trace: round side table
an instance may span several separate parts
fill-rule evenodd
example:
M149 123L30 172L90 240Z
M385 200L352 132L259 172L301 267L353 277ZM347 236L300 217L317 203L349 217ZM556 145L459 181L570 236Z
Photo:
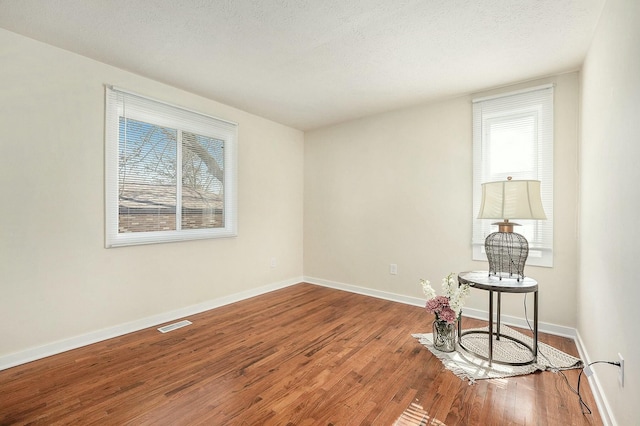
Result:
M527 277L518 281L514 279L497 278L489 275L488 271L467 271L458 274L458 285L468 284L472 288L489 291L489 324L488 331L472 330L462 331L461 318L458 322L458 344L464 349L489 362L489 367L494 363L517 366L531 364L537 361L538 347L538 284L534 279ZM513 337L500 333L501 315L501 293L534 293L534 317L533 346ZM524 362L510 362L493 359L493 339L494 335L496 340L507 339L515 342L529 349L532 355L532 359ZM483 334L488 335L489 341L488 356L470 350L463 345L462 337L471 334ZM493 292L497 292L497 312L496 331L494 332Z

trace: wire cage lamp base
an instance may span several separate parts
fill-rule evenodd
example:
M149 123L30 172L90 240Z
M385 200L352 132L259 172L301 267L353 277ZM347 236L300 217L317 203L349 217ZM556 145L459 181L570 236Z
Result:
M495 276L500 279L505 278L515 278L519 281L524 278L524 267L529 253L528 243L525 237L515 232L495 232L486 237L485 242L485 249L489 265L489 276Z

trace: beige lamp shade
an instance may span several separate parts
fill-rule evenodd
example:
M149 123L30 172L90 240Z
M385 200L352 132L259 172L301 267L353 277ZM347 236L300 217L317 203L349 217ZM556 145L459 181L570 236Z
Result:
M547 219L542 204L540 190L540 181L534 180L507 180L505 181L490 182L482 184L482 199L480 209L478 216L479 219L503 219L507 221L513 219Z

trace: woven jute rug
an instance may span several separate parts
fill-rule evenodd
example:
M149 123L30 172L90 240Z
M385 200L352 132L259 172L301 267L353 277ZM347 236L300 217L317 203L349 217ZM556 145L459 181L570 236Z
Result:
M489 368L488 361L480 358L473 353L467 351L456 343L456 351L449 353L441 352L433 347L432 333L426 334L411 334L423 345L433 353L444 365L448 369L461 378L473 382L480 379L494 379L529 374L539 370L544 371L548 370L556 372L560 370L579 368L583 366L582 361L551 346L541 342L538 343L538 357L536 363L522 366L513 366L496 363L495 361L521 362L531 360L531 354L529 350L521 345L508 339L493 340L493 364ZM486 356L488 352L488 334L472 334L463 336L462 341L465 347L475 352ZM532 346L532 337L523 334L506 326L501 325L501 334L510 336L520 340ZM488 327L472 329L474 330L488 331Z

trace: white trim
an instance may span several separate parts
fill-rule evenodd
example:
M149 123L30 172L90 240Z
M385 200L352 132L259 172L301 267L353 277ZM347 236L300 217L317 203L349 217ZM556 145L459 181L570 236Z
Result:
M116 86L106 84L105 87L112 90L120 92L143 99L148 100L165 105L170 107L177 108L195 114L208 118L213 119L224 122L231 125L238 126L238 123L217 117L207 114L188 108L178 105L174 104L151 97Z
M305 276L304 281L308 283L337 289L365 295L415 306L424 306L426 302L424 299L383 291L317 278ZM549 334L556 335L573 339L576 345L580 357L586 365L590 362L579 333L576 329L551 323L539 322L539 331ZM612 410L603 392L595 371L593 376L589 378L589 384L595 399L602 420L605 426L617 426ZM522 328L529 328L526 319L502 314L501 319L503 324L510 325ZM463 308L463 315L468 317L485 320L488 320L488 311L469 308Z
M226 296L220 298L112 327L7 355L0 356L0 371L19 365L119 336L147 328L153 327L188 316L193 315L303 282L411 305L423 307L425 303L424 299L317 278L305 276L294 278ZM609 403L604 394L595 370L593 376L589 378L589 383L597 405L600 415L605 426L617 426ZM588 365L590 360L578 331L572 328L548 323L539 323L539 331L547 333L572 338L575 342L581 359ZM502 315L503 323L519 327L528 328L526 321L522 318ZM488 312L476 309L464 308L463 314L469 317L488 320Z
M105 91L105 248L216 238L236 237L238 233L237 158L238 152L238 124L178 106L107 85ZM176 190L175 230L165 230L130 232L119 232L119 158L121 117L131 118L156 126L171 127L176 133L176 143L175 152L178 170L181 166L181 132L189 132L223 141L223 184L224 201L223 208L224 222L221 227L211 228L181 229L180 223L182 198L180 196L182 182L180 173L174 183Z
M119 325L73 337L6 355L0 356L0 371L5 369L71 350L147 328L158 326L165 323L200 313L226 305L297 284L302 282L302 277L296 277L287 280L244 291L175 310L151 316Z
M359 286L331 281L319 278L304 276L304 282L322 286L364 295L386 300L403 303L408 305L419 306L423 306L426 304L424 299L373 289Z
M312 277L305 276L304 281L308 283L338 289L369 296L410 305L423 307L426 303L426 299L414 297L383 291ZM576 331L574 328L558 325L551 323L539 322L539 331L546 333L575 339ZM502 314L501 319L504 324L522 328L529 328L525 319L518 317L510 316ZM468 308L463 308L463 315L468 317L485 320L488 320L488 311Z
M509 92L486 96L472 99L472 103L480 102L493 99L500 98L517 95L519 94L532 92L540 90L544 90L546 89L555 87L555 84L549 83L551 84L546 84Z
M522 226L518 232L524 235L529 241L529 264L538 266L553 267L553 157L554 135L553 129L554 117L554 86L549 84L514 92L499 94L488 99L484 98L478 99L473 105L473 211L478 213L482 199L482 183L505 180L510 176L516 179L532 179L541 181L541 198L548 221L528 220L517 220ZM533 155L527 157L532 163L508 165L501 154L502 143L507 144L507 140L499 136L502 130L508 130L523 137L522 142L516 142L511 148L521 147ZM472 220L472 260L487 261L483 252L486 236L495 231L489 221L476 217L474 212ZM528 116L526 125L519 121Z
M553 267L553 249L541 248L529 248L529 254L526 263L527 266ZM472 243L472 260L488 262L484 243ZM488 265L482 269L488 269Z
M539 321L538 325L539 327L539 332L570 338L575 340L576 334L576 329L551 323L541 322ZM526 329L529 329L529 324L533 327L533 320L529 318L529 323L524 318L501 314L501 323L503 324ZM463 316L484 320L489 320L488 311L469 308L463 308Z
M595 369L592 367L591 369L593 373L592 377L588 377L589 384L593 395L602 421L605 426L616 426L618 425L613 414L613 411L603 391ZM580 334L577 330L575 340L578 351L583 362L587 365L592 361L588 354L581 338Z

